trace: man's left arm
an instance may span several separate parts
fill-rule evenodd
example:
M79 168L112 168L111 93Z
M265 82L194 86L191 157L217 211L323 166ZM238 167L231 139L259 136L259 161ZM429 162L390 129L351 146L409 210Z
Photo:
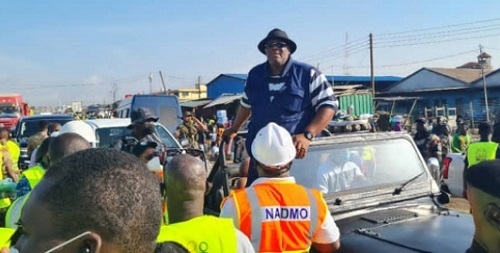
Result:
M314 69L311 69L311 80L309 87L310 96L312 105L316 111L316 114L313 119L305 129L305 131L309 131L313 136L317 136L321 131L325 129L333 118L338 107L338 102L334 94L333 85L328 82L325 75ZM302 132L294 136L294 143L297 149L297 158L302 158L304 157L310 142Z
M198 130L205 132L209 131L208 130L207 126L201 121L200 120L193 116L193 119L196 125Z

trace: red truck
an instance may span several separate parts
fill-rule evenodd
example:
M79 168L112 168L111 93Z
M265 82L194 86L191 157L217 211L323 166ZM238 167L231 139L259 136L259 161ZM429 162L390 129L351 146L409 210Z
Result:
M21 117L30 115L30 109L27 103L24 102L22 96L19 94L0 94L0 124L10 130L14 128Z

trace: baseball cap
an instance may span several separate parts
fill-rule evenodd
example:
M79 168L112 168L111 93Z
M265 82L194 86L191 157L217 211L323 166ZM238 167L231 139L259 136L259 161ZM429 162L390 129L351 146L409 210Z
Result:
M131 115L131 125L128 126L128 128L131 128L133 125L138 124L143 124L143 123L151 121L156 122L158 121L158 117L155 116L149 109L145 108L138 108L138 109L132 112Z

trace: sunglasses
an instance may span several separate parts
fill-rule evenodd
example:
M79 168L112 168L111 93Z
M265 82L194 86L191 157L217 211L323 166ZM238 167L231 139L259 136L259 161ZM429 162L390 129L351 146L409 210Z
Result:
M277 47L275 48L280 48L280 49L285 47L288 45L284 42L272 42L274 43L269 43L265 45L265 48L270 49L274 48Z

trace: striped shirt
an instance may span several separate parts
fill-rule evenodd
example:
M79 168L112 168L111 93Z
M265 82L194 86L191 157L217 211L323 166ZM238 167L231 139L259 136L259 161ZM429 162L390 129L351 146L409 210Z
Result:
M315 68L311 67L310 72L310 76L309 83L300 85L303 87L308 84L309 95L310 95L312 105L317 112L322 106L327 106L335 110L339 109L338 108L338 102L334 94L333 85L328 82L325 75ZM270 76L269 79L268 88L270 92L270 101L274 100L274 96L279 94L279 92L286 83L286 77L287 71L294 62L290 58L290 60L283 72L282 75L278 75ZM241 99L241 105L247 108L251 108L251 105L249 101L246 92Z

